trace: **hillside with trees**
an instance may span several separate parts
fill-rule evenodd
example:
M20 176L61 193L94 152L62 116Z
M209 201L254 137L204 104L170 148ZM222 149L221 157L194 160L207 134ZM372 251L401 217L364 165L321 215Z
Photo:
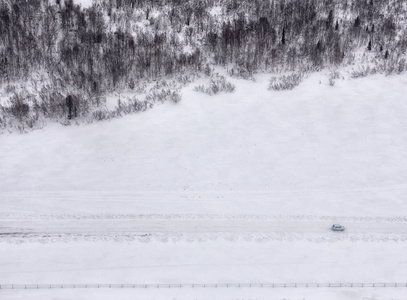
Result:
M407 2L400 0L223 0L96 0L91 7L84 9L70 0L3 0L0 5L0 129L17 128L21 131L42 127L43 120L53 120L67 125L73 117L87 122L114 117L122 114L146 110L157 102L181 100L180 88L200 76L212 76L209 88L198 86L195 90L212 94L223 90L231 92L235 88L223 77L213 72L214 67L226 68L229 76L250 79L258 72L271 73L269 90L293 89L306 74L326 68L334 69L354 65L355 69L350 77L358 77L376 73L397 74L406 70L407 34ZM106 94L129 90L135 95L125 103L118 103L118 108L111 112L105 108ZM155 81L155 86L147 91L147 84ZM71 106L67 105L67 96L71 96Z

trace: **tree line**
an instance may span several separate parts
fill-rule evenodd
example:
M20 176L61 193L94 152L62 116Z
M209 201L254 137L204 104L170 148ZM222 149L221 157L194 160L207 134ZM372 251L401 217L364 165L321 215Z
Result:
M96 0L91 7L84 9L70 0L3 0L0 4L0 85L29 77L33 71L42 70L51 80L53 93L62 87L70 86L89 95L90 105L98 105L98 95L122 88L133 88L137 82L203 70L207 64L233 66L244 74L258 71L295 70L301 67L316 69L326 66L350 63L356 51L361 49L381 60L391 59L402 60L407 48L407 34L405 30L406 8L402 0L171 0Z

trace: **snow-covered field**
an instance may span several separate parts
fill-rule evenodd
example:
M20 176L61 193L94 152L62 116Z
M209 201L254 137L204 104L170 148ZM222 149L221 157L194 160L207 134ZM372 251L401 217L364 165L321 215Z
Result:
M293 91L273 92L267 90L269 76L259 74L255 82L228 78L236 87L236 92L212 97L192 91L197 81L182 90L183 100L177 104L167 103L145 112L106 122L64 127L59 124L48 124L44 129L27 134L0 134L0 284L110 284L253 283L406 282L407 274L407 151L407 74L389 77L376 75L365 78L337 80L334 86L329 86L327 73L321 72L312 75ZM0 299L334 299L407 299L407 288L180 288L176 289L30 290L0 290ZM344 234L330 231L330 225L337 222L347 226Z
M407 104L405 98L407 88L406 75L395 77L373 76L363 79L338 81L333 88L327 84L328 78L316 73L291 92L267 92L268 76L259 77L257 82L231 79L237 86L236 93L210 97L193 91L194 83L183 90L183 101L177 104L169 103L156 107L152 110L113 121L82 126L63 127L59 124L48 124L45 131L38 131L25 135L4 135L0 137L2 143L0 185L2 191L117 191L123 192L214 191L271 191L280 198L314 197L343 199L343 193L347 194L346 198L369 194L369 206L382 205L383 197L390 193L395 196L385 201L400 201L407 185L406 122ZM353 200L344 203L328 204L328 209L336 211L338 206L352 205Z
M345 282L395 282L406 277L405 243L391 242L354 242L350 241L336 242L279 241L213 240L203 241L196 239L188 241L116 242L89 242L83 241L66 243L52 242L43 243L1 244L2 256L2 269L0 273L3 283L29 283L44 284L77 283L97 284L170 283L175 284L196 283L275 283L308 282L312 283ZM367 298L380 299L405 299L407 287L397 288L177 288L173 289L163 288L134 289L70 290L0 290L1 299L97 299L363 299Z

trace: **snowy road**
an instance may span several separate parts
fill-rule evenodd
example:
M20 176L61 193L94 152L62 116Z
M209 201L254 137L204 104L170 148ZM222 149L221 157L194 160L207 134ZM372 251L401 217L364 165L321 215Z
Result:
M37 218L33 217L26 219L0 219L0 235L33 234L37 235L46 234L80 234L95 235L116 233L121 234L126 233L138 235L164 233L176 234L183 233L205 234L210 233L231 233L235 234L258 233L316 234L337 235L344 233L332 232L330 228L333 222L332 220L281 220L262 218L253 216L249 218L204 218L165 218L161 219L153 218L117 218L113 219L97 218L87 218L82 216L82 218ZM370 222L356 221L342 224L346 226L345 234L390 234L407 235L407 222Z

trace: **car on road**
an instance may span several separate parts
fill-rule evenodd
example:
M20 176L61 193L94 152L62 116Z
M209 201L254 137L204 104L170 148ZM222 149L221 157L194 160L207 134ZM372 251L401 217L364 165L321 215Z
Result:
M338 224L333 224L332 226L332 230L335 231L344 231L345 229L346 228L342 225Z

